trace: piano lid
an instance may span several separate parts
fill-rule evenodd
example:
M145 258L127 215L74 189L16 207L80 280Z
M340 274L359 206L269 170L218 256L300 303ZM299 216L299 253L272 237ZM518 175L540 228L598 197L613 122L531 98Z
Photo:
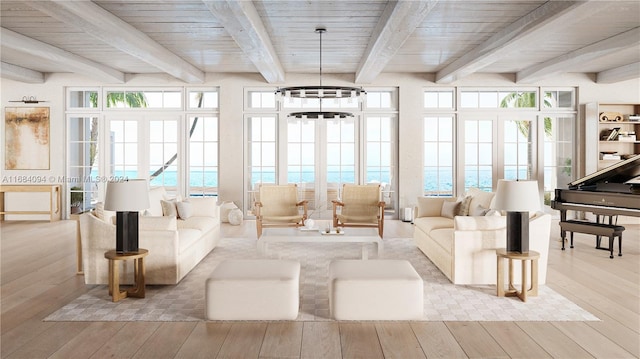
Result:
M569 183L569 188L574 189L578 187L589 187L597 185L599 183L610 183L627 184L631 186L636 185L640 179L640 155L635 155L635 156L617 163Z

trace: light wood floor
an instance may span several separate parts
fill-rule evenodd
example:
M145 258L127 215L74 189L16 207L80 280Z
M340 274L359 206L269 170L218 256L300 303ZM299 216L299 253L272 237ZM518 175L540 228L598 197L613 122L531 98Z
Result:
M623 256L609 259L607 252L594 249L595 238L576 234L576 246L573 250L561 251L557 223L553 223L547 283L550 287L602 319L598 322L242 322L234 323L192 322L42 322L43 318L86 291L82 276L75 275L75 221L62 221L53 223L33 222L1 222L1 358L8 358L255 358L414 358L631 358L640 356L640 223L634 218L636 224L626 225L623 242ZM412 225L398 221L386 221L384 237L409 237L412 233ZM246 221L241 227L223 226L223 236L255 236L254 222Z

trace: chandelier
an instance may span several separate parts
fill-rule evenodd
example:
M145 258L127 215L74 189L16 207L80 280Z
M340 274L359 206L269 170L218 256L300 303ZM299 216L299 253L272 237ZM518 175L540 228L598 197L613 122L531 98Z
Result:
M314 111L294 112L289 114L289 117L319 119L325 119L353 117L353 114L348 112L322 111L322 103L323 99L353 98L358 98L362 95L367 93L361 88L342 86L323 86L322 81L322 34L328 31L323 27L318 27L314 31L319 34L320 39L319 52L319 86L304 86L284 87L276 90L276 94L282 97L288 98L315 99L319 99L319 111Z

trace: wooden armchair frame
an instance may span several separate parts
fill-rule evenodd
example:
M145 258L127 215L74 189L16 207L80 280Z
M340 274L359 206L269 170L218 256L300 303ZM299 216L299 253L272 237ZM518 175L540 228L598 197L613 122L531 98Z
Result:
M263 228L268 227L296 227L303 226L304 222L307 218L307 206L308 200L298 201L298 191L296 183L286 185L260 185L259 189L260 195L260 201L256 201L254 205L255 209L257 236L261 237ZM300 206L304 210L300 215Z
M374 227L378 228L378 233L381 238L383 237L384 223L384 214L385 202L380 200L381 187L378 185L358 185L344 184L342 191L341 200L332 200L333 206L333 227ZM354 191L370 192L371 198L358 198L358 193L350 193ZM367 218L361 214L367 211L367 206L371 215ZM357 212L354 216L344 209L356 208L352 213ZM341 213L338 214L337 208L341 207ZM375 206L375 211L371 209Z

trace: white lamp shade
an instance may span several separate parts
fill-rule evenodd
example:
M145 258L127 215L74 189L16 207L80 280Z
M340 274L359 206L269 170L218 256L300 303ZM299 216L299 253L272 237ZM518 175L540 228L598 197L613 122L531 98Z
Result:
M538 182L534 180L506 180L502 179L498 180L496 194L492 209L501 210L509 212L533 212L540 209L540 199L538 187Z
M149 208L150 206L149 201L147 180L143 179L132 179L124 181L115 181L107 183L106 194L104 205L104 210L125 212L128 211L141 211Z

